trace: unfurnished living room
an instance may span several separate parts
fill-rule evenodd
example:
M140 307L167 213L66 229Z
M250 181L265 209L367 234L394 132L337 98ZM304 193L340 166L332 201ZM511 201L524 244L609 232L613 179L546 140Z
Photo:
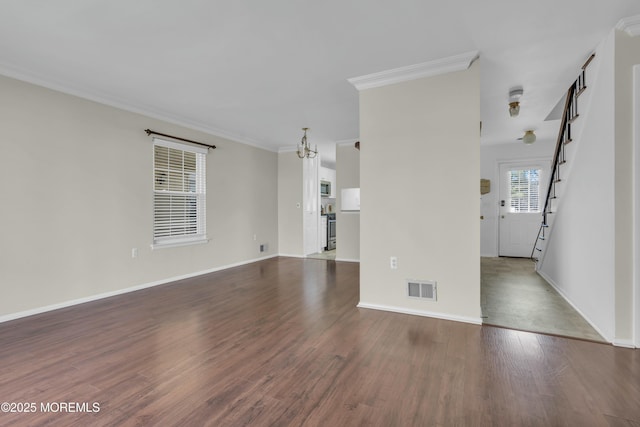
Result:
M640 4L636 0L537 2L344 1L340 2L251 1L75 1L39 2L0 0L0 221L5 225L0 240L0 426L640 426L640 47Z

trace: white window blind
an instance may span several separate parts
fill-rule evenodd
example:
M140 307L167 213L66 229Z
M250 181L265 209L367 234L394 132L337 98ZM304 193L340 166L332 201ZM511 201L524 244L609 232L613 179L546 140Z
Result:
M206 241L206 149L178 143L157 138L153 138L153 151L154 155L153 200L154 207L153 234L154 247L186 244Z
M540 169L516 169L514 170L509 170L509 179L510 195L509 212L514 213L540 213Z

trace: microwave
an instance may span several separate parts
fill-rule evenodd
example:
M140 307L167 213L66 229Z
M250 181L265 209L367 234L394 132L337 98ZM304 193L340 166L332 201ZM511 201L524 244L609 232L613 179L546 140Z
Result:
M320 193L322 197L329 197L331 194L331 183L328 181L320 181Z

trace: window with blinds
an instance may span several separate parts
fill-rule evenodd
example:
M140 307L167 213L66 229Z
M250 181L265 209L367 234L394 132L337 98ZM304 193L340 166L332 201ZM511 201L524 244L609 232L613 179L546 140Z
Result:
M153 193L154 218L153 223L153 240L154 246L165 246L185 244L200 242L206 242L206 150L200 148L165 140L154 138L153 152L154 160Z
M540 206L540 169L516 169L509 171L509 180L510 194L509 213L539 213L541 209Z

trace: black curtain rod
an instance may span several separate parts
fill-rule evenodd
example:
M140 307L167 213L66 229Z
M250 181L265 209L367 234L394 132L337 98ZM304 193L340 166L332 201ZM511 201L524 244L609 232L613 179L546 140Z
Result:
M174 139L183 141L199 145L207 147L210 149L214 149L217 147L216 146L195 141L170 135L153 131L149 129L146 129L145 132L149 135L153 134L156 135L167 137Z

